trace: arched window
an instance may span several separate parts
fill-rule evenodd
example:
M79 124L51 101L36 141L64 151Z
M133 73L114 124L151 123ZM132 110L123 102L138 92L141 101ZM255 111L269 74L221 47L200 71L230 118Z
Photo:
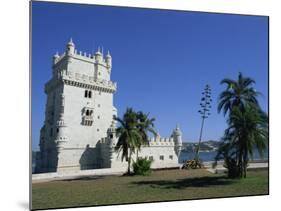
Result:
M85 94L84 97L87 98L88 96L88 90L85 90Z
M89 116L90 114L89 110L86 110L86 116Z
M90 112L90 115L92 115L93 111L92 109Z
M90 90L88 93L89 98L93 97L92 96L92 92Z

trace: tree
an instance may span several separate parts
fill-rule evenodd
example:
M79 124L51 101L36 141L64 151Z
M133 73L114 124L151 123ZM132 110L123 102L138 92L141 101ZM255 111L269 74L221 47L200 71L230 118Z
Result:
M257 149L262 158L264 152L267 148L268 142L268 119L267 115L263 112L256 106L252 104L247 104L242 112L237 106L233 107L232 111L228 120L228 127L225 132L222 145L220 146L218 154L216 160L221 154L225 161L226 166L229 170L232 169L237 169L234 174L233 172L228 175L231 177L246 177L247 168L249 157L253 158L253 151Z
M267 148L268 136L268 115L260 109L257 98L260 93L255 90L252 86L255 82L254 80L248 77L243 77L242 73L239 73L238 80L236 81L229 79L225 79L221 81L221 84L227 84L227 89L220 94L219 98L218 113L223 109L224 115L229 114L227 121L228 127L226 130L217 154L216 159L224 158L225 164L229 171L228 173L229 177L246 177L246 172L249 159L249 156L252 157L254 149L257 149L261 156L263 156L263 151Z
M255 90L252 86L255 82L252 78L248 77L243 77L242 73L240 72L238 76L238 80L237 81L230 79L226 78L221 81L221 84L226 84L227 86L226 90L222 92L219 96L218 112L220 113L222 109L223 111L224 116L229 112L231 112L232 108L236 105L239 109L243 110L246 104L250 103L254 104L258 106L258 102L257 97L260 93Z
M127 108L127 109L122 119L115 117L115 120L119 122L120 126L116 129L116 133L118 140L116 145L115 150L119 152L122 151L122 162L125 158L128 163L128 174L131 174L130 170L131 166L132 156L133 153L137 152L137 156L138 158L138 153L143 145L148 145L149 143L148 137L148 133L152 133L156 135L154 128L153 130L155 118L148 118L149 114L146 114L140 111L136 112L131 108Z
M263 151L267 148L268 136L268 122L267 115L261 111L258 107L252 104L249 104L244 106L244 111L241 111L239 107L234 107L231 113L230 117L228 121L229 126L226 131L226 135L236 147L237 164L239 171L239 177L246 177L246 172L249 159L249 156L253 157L253 150L256 148L261 156L263 156Z
M150 113L146 114L141 111L140 110L137 114L137 118L138 122L137 127L139 131L141 136L142 136L142 140L139 144L138 142L137 151L137 159L138 157L138 153L142 145L147 145L149 144L148 133L152 133L155 137L157 135L156 131L154 129L154 124L155 118L149 118L149 114Z
M142 141L142 135L141 135L137 126L138 125L137 114L132 108L127 108L122 120L121 118L115 117L115 120L119 122L120 126L116 129L116 134L118 138L117 144L116 145L115 150L119 152L122 151L122 156L121 158L123 162L124 158L125 158L128 163L128 169L127 174L131 174L130 170L131 166L132 154L136 152L135 151L136 147L139 147L139 143L143 142Z

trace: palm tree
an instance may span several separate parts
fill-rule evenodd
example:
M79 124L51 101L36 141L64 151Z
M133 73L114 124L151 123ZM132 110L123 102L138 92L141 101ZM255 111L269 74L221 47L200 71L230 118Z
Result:
M220 148L217 157L222 154L226 161L234 161L237 168L237 177L246 177L246 173L249 157L253 157L253 153L254 149L257 149L262 158L263 153L267 147L268 143L268 119L267 114L261 111L261 109L253 104L248 104L244 106L243 111L237 106L233 107L228 120L228 127L225 131L225 134L223 139L223 143ZM225 163L228 165L229 162Z
M238 80L237 81L230 79L223 79L220 84L226 84L227 86L226 90L221 93L219 97L218 113L219 112L223 111L224 116L229 112L231 111L234 106L238 106L240 108L239 109L243 110L246 104L251 103L257 105L258 105L257 97L260 93L255 90L252 86L256 82L251 78L247 77L243 77L242 73L240 72L238 76Z
M138 152L139 152L142 145L149 145L148 133L152 133L155 137L157 134L157 133L154 129L154 124L155 118L149 118L149 114L150 113L146 114L141 111L140 110L137 114L138 123L137 127L142 137L142 140L137 147L137 159L138 157Z
M127 108L122 120L121 118L115 117L115 120L119 122L120 126L116 129L116 134L118 138L117 144L116 145L115 150L119 152L122 151L122 162L125 158L128 163L128 169L127 174L131 174L130 170L131 166L132 154L136 152L135 151L136 147L139 147L139 143L143 142L142 141L142 135L141 135L137 126L138 125L137 114L132 108Z
M232 169L236 177L246 177L246 172L249 156L253 156L253 151L256 147L262 157L263 151L267 148L268 134L268 119L267 114L264 113L259 106L257 97L260 93L255 90L252 86L255 82L254 80L248 77L243 77L242 73L239 73L237 81L230 79L225 79L220 82L227 85L227 89L220 94L219 99L218 112L223 111L224 115L229 114L229 117L227 121L228 127L225 131L224 137L222 138L222 142L217 155L216 160L222 157L225 159L225 163L229 170Z

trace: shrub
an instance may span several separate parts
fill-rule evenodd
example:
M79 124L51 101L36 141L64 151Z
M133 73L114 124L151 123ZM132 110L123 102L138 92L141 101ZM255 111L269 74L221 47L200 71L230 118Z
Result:
M138 158L136 162L133 163L133 168L135 176L136 175L142 175L147 176L145 175L150 175L151 171L151 165L152 161L148 160L145 158Z

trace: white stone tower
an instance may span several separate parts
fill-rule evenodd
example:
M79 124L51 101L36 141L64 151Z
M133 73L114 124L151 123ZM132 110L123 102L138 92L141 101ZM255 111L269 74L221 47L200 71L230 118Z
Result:
M117 115L117 111L113 104L113 94L116 90L116 84L110 80L112 65L112 59L109 51L104 59L100 49L93 55L88 54L77 51L74 43L72 39L67 43L65 52L61 55L57 53L53 56L52 77L45 85L45 91L47 98L44 124L40 132L40 152L36 172L69 171L75 171L102 167L102 156L98 147L99 142L106 137L113 120L113 116Z

